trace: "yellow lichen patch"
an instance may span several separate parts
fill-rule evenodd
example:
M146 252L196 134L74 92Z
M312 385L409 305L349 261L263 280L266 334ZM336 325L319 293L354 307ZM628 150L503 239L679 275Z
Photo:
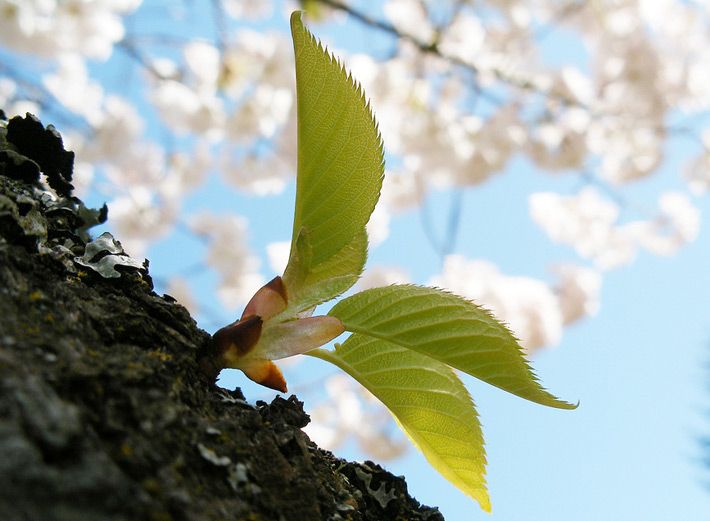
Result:
M155 357L165 362L173 358L172 354L165 353L159 349L155 349L157 350L152 351L147 354L147 356L151 357Z

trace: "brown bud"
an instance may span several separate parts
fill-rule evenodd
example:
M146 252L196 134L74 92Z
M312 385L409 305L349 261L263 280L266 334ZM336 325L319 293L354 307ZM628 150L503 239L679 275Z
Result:
M221 356L227 367L230 362L242 357L252 350L258 342L261 335L263 322L260 316L251 315L243 318L236 322L222 328L213 335L213 341L216 353Z

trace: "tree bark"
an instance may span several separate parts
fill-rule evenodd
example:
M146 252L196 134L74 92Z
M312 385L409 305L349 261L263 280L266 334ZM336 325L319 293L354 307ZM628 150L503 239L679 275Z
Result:
M22 137L36 144L31 151L16 145L6 130L0 126L0 519L53 521L284 520L443 520L437 509L422 506L408 495L404 479L390 474L372 462L348 463L317 447L301 430L310 420L295 396L254 405L247 402L239 389L231 392L217 387L200 373L196 360L197 351L212 339L198 327L187 311L168 296L155 295L147 268L136 264L106 235L87 249L86 228L97 217L72 196L66 153L61 146L37 147L36 134ZM57 154L62 196L52 199L39 182L39 172L53 185L40 154Z

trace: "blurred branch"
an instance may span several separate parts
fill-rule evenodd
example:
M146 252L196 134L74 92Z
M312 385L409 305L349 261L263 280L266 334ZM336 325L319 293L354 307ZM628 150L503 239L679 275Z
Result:
M226 49L225 36L228 32L227 23L225 13L220 0L211 0L214 20L217 31L216 40L216 44L221 56Z
M540 42L555 32L564 21L576 15L589 5L588 1L583 0L577 3L572 3L565 5L553 16L550 18L556 23L548 23L531 36L534 40Z
M391 24L374 18L338 0L317 0L317 1L334 9L342 11L364 24L387 33L399 39L407 41L415 45L422 53L434 55L452 64L466 69L477 75L481 73L480 69L474 64L456 57L443 54L438 47L437 43L438 37L430 43L423 42L413 35L401 32ZM499 81L520 89L538 93L553 99L566 106L576 106L587 109L589 108L579 101L560 94L551 92L526 79L514 77L500 69L495 68L490 71ZM489 93L484 93L487 98L495 99L498 104L503 103Z
M132 42L124 38L124 39L119 42L115 45L118 49L122 50L125 54L142 66L157 78L162 80L169 79L165 75L158 71L148 58L142 54Z
M458 187L451 190L447 219L440 239L435 231L432 218L427 201L424 199L421 204L420 217L423 230L428 242L440 258L442 265L446 257L455 251L457 237L460 229L464 190Z

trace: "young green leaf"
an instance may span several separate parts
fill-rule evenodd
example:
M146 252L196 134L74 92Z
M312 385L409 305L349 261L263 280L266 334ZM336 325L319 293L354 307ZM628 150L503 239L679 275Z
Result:
M291 256L288 270L293 271L298 258L296 248L298 236L303 228L307 229L311 247L310 270L315 270L358 240L364 229L379 197L384 171L383 147L379 132L370 108L360 88L342 66L315 38L303 25L300 12L294 12L290 18L296 60L298 152L296 201ZM335 270L338 277L347 276L357 279L365 262L352 264L347 273L333 263L324 271Z
M240 319L216 332L211 347L201 356L203 373L213 376L223 367L240 368L254 381L284 392L287 384L272 360L294 355L319 347L341 333L344 328L335 317L310 317L314 307L343 293L353 285L362 272L367 256L367 237L365 228L379 196L384 170L383 147L374 118L360 88L332 55L328 53L303 25L300 12L295 12L291 18L296 67L298 152L296 202L293 235L290 258L283 278L277 277L260 289L246 307Z
M311 267L312 251L310 237L306 229L302 228L292 248L291 258L283 277L284 282L288 288L291 303L280 319L289 318L312 308L345 292L356 282L364 267L367 257L367 235L364 229L346 246L341 251L315 267Z
M523 355L520 346L511 332L488 312L469 301L440 289L410 285L393 285L364 291L342 300L333 307L329 314L340 319L347 330L383 340L417 351L511 393L534 402L553 407L571 409L577 407L558 399L542 388Z
M353 334L333 351L318 349L307 354L335 364L354 378L385 404L414 445L420 449L433 467L458 488L479 502L484 510L490 512L491 506L485 483L485 455L482 432L474 404L463 384L448 366L419 353L379 339Z

